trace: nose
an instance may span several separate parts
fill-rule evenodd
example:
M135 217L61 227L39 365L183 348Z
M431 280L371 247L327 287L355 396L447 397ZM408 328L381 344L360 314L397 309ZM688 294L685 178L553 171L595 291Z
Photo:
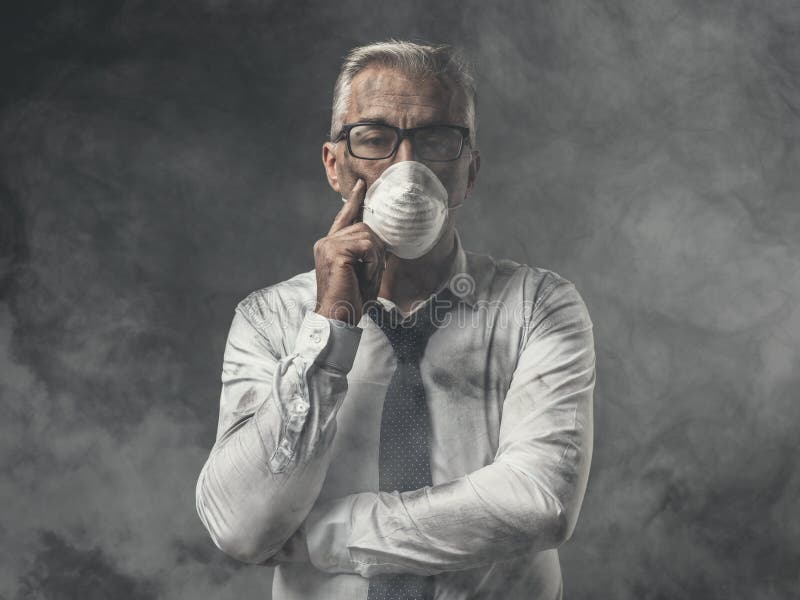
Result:
M412 140L408 138L404 138L399 145L395 155L395 161L398 162L407 161L411 161L415 160L415 155Z

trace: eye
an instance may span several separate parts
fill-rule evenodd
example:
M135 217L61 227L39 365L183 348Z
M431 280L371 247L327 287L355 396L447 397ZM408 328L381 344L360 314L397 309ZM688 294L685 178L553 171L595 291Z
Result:
M396 142L396 133L393 128L378 124L366 124L353 127L350 132L350 140L351 150L355 156L362 158L380 158L389 155Z
M393 130L383 128L371 127L365 127L363 128L355 128L351 134L356 141L367 143L383 143L393 140L394 134Z
M357 142L368 145L379 146L386 145L390 141L386 135L375 134L371 134L359 139Z

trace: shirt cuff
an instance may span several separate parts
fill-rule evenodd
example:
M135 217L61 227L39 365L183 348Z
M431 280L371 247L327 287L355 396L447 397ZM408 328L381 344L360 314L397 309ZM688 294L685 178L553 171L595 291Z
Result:
M305 316L295 343L294 352L306 359L324 367L344 373L349 372L352 367L361 337L362 331L359 327L325 317L313 311L308 311Z

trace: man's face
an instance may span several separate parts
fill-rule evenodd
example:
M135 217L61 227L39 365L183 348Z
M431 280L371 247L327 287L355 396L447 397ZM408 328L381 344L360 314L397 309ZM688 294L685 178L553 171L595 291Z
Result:
M456 86L447 80L430 79L411 79L401 72L390 68L376 66L367 68L356 75L352 81L349 107L343 123L378 121L401 128L412 128L435 124L470 126L464 120L464 99ZM458 205L473 188L479 165L478 153L465 144L461 157L453 162L438 162L424 161L415 155L412 140L404 139L393 156L379 160L365 160L350 156L344 139L335 145L327 141L323 148L323 160L331 188L348 198L358 178L365 179L368 189L385 169L397 162L412 160L423 162L438 176L449 193L449 205Z

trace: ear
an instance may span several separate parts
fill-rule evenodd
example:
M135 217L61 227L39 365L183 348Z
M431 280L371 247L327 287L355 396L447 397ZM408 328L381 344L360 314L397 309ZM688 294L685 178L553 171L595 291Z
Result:
M340 187L336 167L337 158L336 153L337 145L328 141L323 144L322 149L322 160L328 182L330 186L335 192L340 193Z
M480 158L480 154L478 150L473 150L470 154L470 160L469 167L467 188L465 197L470 195L475 186L481 162Z

